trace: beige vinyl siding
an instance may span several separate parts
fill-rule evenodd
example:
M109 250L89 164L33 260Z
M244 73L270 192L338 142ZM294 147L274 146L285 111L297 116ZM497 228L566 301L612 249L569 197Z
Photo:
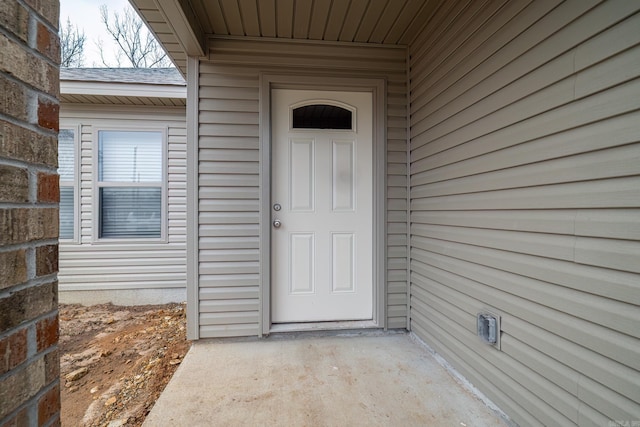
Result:
M390 328L406 328L407 302L407 241L406 86L405 49L338 46L334 44L215 39L210 39L209 60L200 61L199 92L199 294L198 319L200 337L258 335L260 311L259 238L260 205L259 98L260 73L311 73L318 75L371 78L385 78L387 82L387 196L387 256L387 323Z
M387 233L387 276L386 280L387 292L387 328L407 328L408 286L408 249L408 221L407 214L408 210L407 163L407 102L406 74L402 82L387 82Z
M259 242L258 225L259 221L258 80L255 72L236 68L216 73L208 63L202 62L200 66L199 97L199 147L198 156L199 220L198 253L199 262L198 317L200 337L251 335L258 335L257 327L259 312Z
M80 127L80 218L77 242L60 241L60 270L59 275L60 291L112 290L169 289L186 289L186 128L185 109L181 107L167 107L95 106L63 104L60 113L62 127L67 124ZM95 131L104 127L129 130L139 127L167 131L166 158L166 200L167 206L166 239L160 243L134 239L130 241L120 240L116 243L103 242L94 240L94 193Z
M440 8L410 48L411 149L411 328L521 426L549 425L607 426L613 420L631 425L640 418L640 151L640 2L614 0L604 1L489 1L484 8L469 0ZM476 337L476 313L488 309L501 316L501 349L485 345Z

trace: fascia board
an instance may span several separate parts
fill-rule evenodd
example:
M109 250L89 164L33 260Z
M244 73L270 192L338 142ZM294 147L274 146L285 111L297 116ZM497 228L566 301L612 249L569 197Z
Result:
M186 98L187 91L186 86L170 85L141 84L103 82L68 81L60 81L60 90L61 94L82 95L122 96L152 97L159 98Z
M203 57L205 52L205 40L204 33L192 8L188 0L154 0L158 10L162 15L166 23L170 28L184 51L188 56Z

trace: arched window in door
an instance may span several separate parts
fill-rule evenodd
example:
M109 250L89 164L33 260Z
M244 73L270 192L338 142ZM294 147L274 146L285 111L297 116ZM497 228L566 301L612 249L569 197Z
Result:
M299 107L293 110L293 129L322 129L345 130L349 130L353 129L353 113L349 110L338 106L323 104L313 104Z

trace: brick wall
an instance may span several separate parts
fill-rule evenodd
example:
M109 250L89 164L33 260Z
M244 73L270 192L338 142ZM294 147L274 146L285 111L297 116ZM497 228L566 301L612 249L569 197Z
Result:
M58 253L58 210L59 192L57 171L57 151L59 76L59 45L57 33L59 7L58 0L0 0L0 427L17 426L54 426L60 424L57 288Z

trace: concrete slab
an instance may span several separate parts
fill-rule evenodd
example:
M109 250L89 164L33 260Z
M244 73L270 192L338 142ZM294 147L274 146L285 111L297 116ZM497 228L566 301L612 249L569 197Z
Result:
M491 427L507 425L503 420L460 384L438 363L431 354L405 334L352 335L343 333L333 336L310 336L277 337L243 342L224 340L195 342L191 349L144 423L144 427L167 426L433 426L458 426Z

